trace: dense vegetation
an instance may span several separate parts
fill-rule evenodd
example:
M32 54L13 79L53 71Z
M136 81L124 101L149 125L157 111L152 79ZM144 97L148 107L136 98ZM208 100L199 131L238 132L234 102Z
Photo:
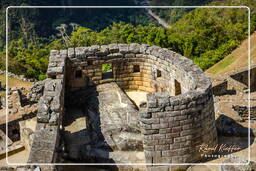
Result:
M194 9L190 8L173 8L171 9L153 9L153 11L168 23L171 24L175 23L179 19L185 14ZM210 2L210 0L149 0L149 4L153 6L198 6L206 4L208 2Z
M228 54L240 44L241 40L245 39L247 35L247 9L196 9L185 15L168 29L162 28L152 23L146 16L139 12L144 17L137 17L137 23L132 18L136 18L133 14L129 15L123 16L121 21L118 15L111 14L111 17L106 17L110 21L100 27L92 26L101 23L96 20L84 19L84 23L92 21L91 26L84 24L67 24L72 21L72 18L66 17L57 17L59 21L55 23L56 20L52 17L51 22L44 20L40 20L36 22L37 15L29 15L32 11L29 13L22 14L25 21L28 16L33 18L28 20L31 25L22 24L22 20L11 23L12 27L11 39L9 49L9 70L18 74L24 74L28 77L33 77L39 79L45 78L44 74L47 68L49 49L59 49L68 47L87 46L98 44L121 43L145 43L151 45L156 45L168 48L182 54L187 57L193 59L195 63L205 70L220 60ZM254 11L256 4L248 4L244 3L243 5L250 5L252 9L252 30L255 30L256 22L256 15ZM65 25L59 25L57 30L52 29L60 23L68 23ZM39 16L44 15L39 11L34 11ZM49 24L54 27L51 29L45 27ZM107 27L112 20L117 21ZM61 18L68 20L67 22L62 22ZM14 17L19 12L14 10ZM44 33L44 29L50 30ZM48 22L45 24L42 22ZM42 35L48 33L48 35ZM4 67L3 63L1 66Z

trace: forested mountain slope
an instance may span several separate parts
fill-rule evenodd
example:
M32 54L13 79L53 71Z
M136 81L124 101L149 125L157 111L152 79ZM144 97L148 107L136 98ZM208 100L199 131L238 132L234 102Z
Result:
M240 68L248 66L248 39L247 39L243 41L242 44L231 53L222 60L217 63L205 71L208 73L214 75L222 74L238 68ZM251 52L250 50L251 56L251 65L256 64L256 32L251 35Z
M125 13L124 9L118 9L120 13L120 18L118 12L112 13L109 11L99 11L99 20L92 17L95 11L80 11L75 15L72 11L66 10L62 10L56 14L50 10L44 9L44 11L27 11L25 12L17 10L10 14L15 22L11 24L12 32L9 49L9 69L13 72L19 74L24 74L28 77L43 79L48 63L49 49L58 49L70 47L87 46L98 44L121 43L144 43L164 47L178 52L191 59L204 70L212 66L222 59L238 46L242 40L246 39L248 32L248 12L246 8L240 9L195 9L183 15L177 22L173 23L171 28L165 28L155 25L153 21L146 16L143 10L138 12L142 17L138 16L137 13L129 12ZM226 1L218 1L210 2L209 5L246 5L250 7L252 12L251 17L252 22L251 27L255 31L256 13L255 14L256 5L255 0L239 0L234 2ZM77 19L82 21L78 26L75 24ZM49 21L43 18L45 15L49 17ZM56 31L55 28L58 24L61 24ZM33 21L31 25L25 21ZM117 23L109 24L113 21ZM4 68L3 61L1 67ZM21 19L15 17L17 16L21 17Z
M142 25L147 25L150 23L157 23L145 14L143 10L139 9L115 9L111 8L99 9L79 9L69 8L63 9L57 8L49 9L40 9L36 8L34 9L9 9L9 14L10 40L13 40L22 37L26 39L33 39L36 37L49 38L57 33L56 27L62 24L69 24L78 25L92 29L98 31L103 29L110 25L114 22L119 22L121 21L135 25L141 24ZM1 0L0 3L0 49L3 48L5 39L5 10L7 6L51 6L89 6L93 5L95 6L99 5L106 6L129 6L134 5L133 0L83 0L45 0L41 1L35 0Z

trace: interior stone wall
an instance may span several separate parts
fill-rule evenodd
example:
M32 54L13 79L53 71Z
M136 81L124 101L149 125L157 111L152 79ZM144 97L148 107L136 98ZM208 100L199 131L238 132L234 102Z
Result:
M180 62L184 62L191 66L194 63L190 60L186 60L180 55L171 51L154 46L151 47L147 45L131 44L130 45L124 44L111 44L111 45L73 48L68 49L69 60L68 61L70 67L67 71L67 90L73 90L86 87L87 85L98 84L115 81L120 87L126 91L142 91L151 93L159 91L163 92L166 91L175 96L175 80L180 83L181 93L185 92L193 88L195 80L191 79L191 75L185 71L180 69L175 63ZM102 79L102 64L112 64L113 72L113 78L109 79ZM82 77L76 79L76 73L78 70L82 70ZM140 72L134 72L134 68L136 65L140 67ZM181 61L176 60L177 57L184 59ZM158 75L159 72L161 76Z
M247 86L248 86L248 77L249 75L248 70L249 72L248 67L245 68L236 70L230 73L229 72L230 77L239 82ZM254 64L250 69L250 85L251 91L255 91L256 89L256 67Z

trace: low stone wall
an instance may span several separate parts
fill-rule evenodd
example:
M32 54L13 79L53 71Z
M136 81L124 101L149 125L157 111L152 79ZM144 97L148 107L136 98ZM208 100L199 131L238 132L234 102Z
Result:
M67 55L67 51L63 50L64 51L51 51L47 73L49 78L45 82L43 94L40 98L38 103L37 124L33 141L29 158L28 163L51 163L56 162L57 155L56 150L59 144L59 127L62 122L62 118L64 110L64 93L65 83L64 79L65 73L65 63Z
M248 71L248 67L244 67L246 68L240 68L224 74L225 75L218 76L213 79L214 80L213 83L214 83L213 88L213 94L217 96L226 94L235 93L237 94L244 93L248 92L248 87L249 89L248 82L249 81L248 78L249 74ZM252 65L250 71L250 91L253 92L256 90L256 65Z
M248 67L244 68L242 68L231 72L229 73L230 77L239 82L247 86L247 87L249 86L248 83L248 75L249 77L248 71ZM251 66L250 71L250 83L251 91L255 91L256 89L256 65L252 65L254 66Z

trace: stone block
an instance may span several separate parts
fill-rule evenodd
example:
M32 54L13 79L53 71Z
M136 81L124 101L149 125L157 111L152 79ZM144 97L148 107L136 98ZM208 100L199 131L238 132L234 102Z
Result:
M172 150L166 150L162 151L162 157L170 157L174 155Z
M161 140L165 139L165 134L154 134L153 136L153 140Z
M178 137L174 138L174 143L185 142L186 141L186 137Z
M118 44L115 43L113 44L108 45L108 46L110 53L115 53L119 52L119 49Z
M171 139L164 139L159 141L159 145L168 145L168 146L173 143L173 140Z
M50 67L52 68L48 68L47 71L47 75L50 76L56 76L58 74L63 74L64 69L62 68L64 67Z
M180 133L178 132L174 133L167 133L166 136L167 139L173 138L180 137Z
M166 116L173 117L175 117L176 119L176 117L181 115L181 111L177 110L179 111L174 111L166 112Z
M159 124L160 123L159 118L151 118L149 119L141 118L140 121L145 124Z
M158 151L169 150L170 148L170 146L168 145L155 145L155 150ZM161 139L161 141L162 141L162 140ZM159 140L159 142L160 142L160 141Z
M167 96L163 97L165 96L159 97L158 96L158 100L157 98L158 102L158 106L162 108L168 106L169 106L169 95Z
M159 130L157 129L151 129L147 130L142 130L142 133L145 135L158 134L159 132Z
M75 49L73 48L68 48L68 57L70 58L74 58L75 56Z
M172 133L181 132L182 130L182 126L178 126L176 127L172 127Z
M145 156L146 158L149 157L161 156L161 151L145 151Z
M178 143L176 143L170 144L170 148L171 150L180 149L181 148L181 144L183 143L180 142Z
M120 53L125 54L129 53L129 45L127 44L118 44L119 50Z
M140 53L140 48L141 46L140 45L136 43L133 43L129 45L129 50L130 52L135 54Z

